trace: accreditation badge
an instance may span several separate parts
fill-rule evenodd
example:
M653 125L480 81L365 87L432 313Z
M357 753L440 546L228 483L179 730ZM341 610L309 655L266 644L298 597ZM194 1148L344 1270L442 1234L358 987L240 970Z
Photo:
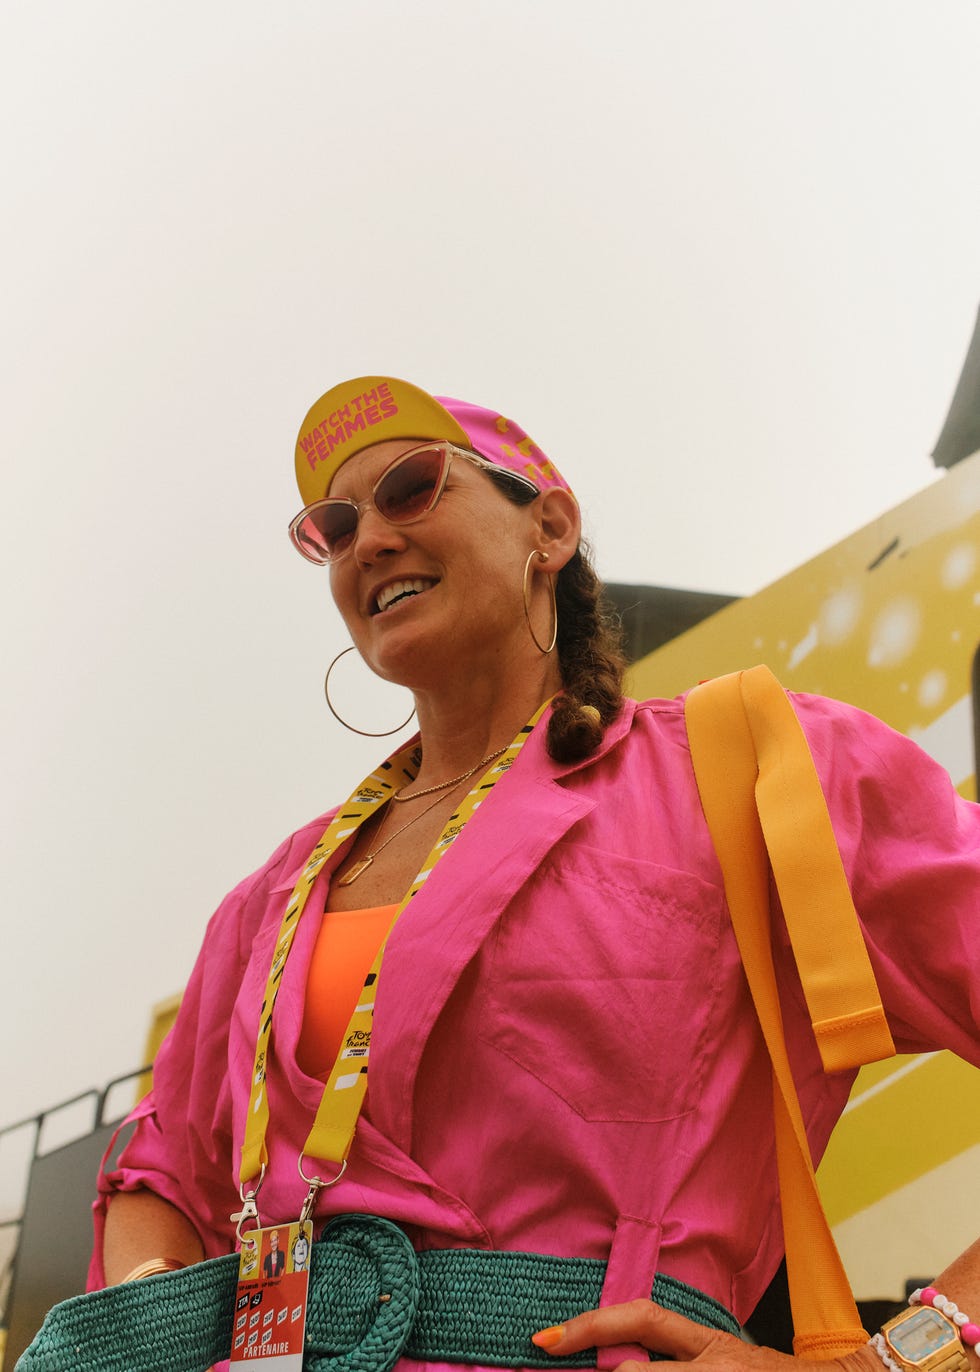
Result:
M261 1364L262 1372L302 1372L302 1366L310 1263L312 1251L312 1221L298 1221L291 1224L251 1230L243 1234L233 1320L230 1366Z

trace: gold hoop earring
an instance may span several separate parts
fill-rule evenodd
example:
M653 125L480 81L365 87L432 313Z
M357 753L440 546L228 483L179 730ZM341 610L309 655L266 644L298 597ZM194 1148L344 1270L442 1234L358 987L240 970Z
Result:
M386 731L375 732L362 730L352 725L342 717L332 703L329 692L329 682L332 671L341 658L347 654L356 650L353 645L346 648L336 655L328 667L324 681L324 693L328 707L336 719L346 728L352 732L367 737L386 737L397 733L408 725L415 714L415 706L405 721L400 725Z
M525 564L522 582L522 591L524 614L530 634L535 645L541 653L547 655L554 649L557 640L558 626L558 618L555 585L555 577L547 576L551 599L553 619L553 631L548 647L543 646L537 638L531 621L528 591L528 576L532 560L535 556L545 563L549 560L549 553L533 549L529 554Z

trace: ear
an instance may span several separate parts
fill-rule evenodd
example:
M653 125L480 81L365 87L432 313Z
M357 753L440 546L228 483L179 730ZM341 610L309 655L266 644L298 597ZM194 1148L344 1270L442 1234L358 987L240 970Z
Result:
M557 486L544 491L535 506L538 540L535 547L548 554L548 572L554 574L567 564L579 547L581 535L581 518L578 503L568 490Z

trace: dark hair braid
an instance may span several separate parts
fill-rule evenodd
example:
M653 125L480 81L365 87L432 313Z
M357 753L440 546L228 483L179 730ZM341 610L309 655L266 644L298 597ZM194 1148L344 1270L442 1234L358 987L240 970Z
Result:
M557 576L555 585L558 621L557 648L564 692L556 698L548 726L547 748L551 758L564 763L580 761L591 755L601 744L605 727L617 717L623 703L622 685L626 664L619 621L591 564L588 546L583 544Z
M556 576L557 646L563 690L556 698L548 726L546 744L549 755L557 762L570 763L584 760L597 750L603 739L605 727L615 719L623 705L622 682L627 662L622 643L622 627L591 562L589 545L582 540L577 551ZM486 473L497 487L514 504L529 504L537 495L522 484L515 483L506 468Z

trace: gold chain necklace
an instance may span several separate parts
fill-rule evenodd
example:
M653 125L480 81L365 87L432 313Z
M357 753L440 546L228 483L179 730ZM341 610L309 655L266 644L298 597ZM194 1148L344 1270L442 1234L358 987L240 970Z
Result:
M482 767L487 765L501 755L506 749L506 745L487 756L465 772L443 783L428 787L409 796L405 796L399 792L391 797L393 803L404 803L438 791L446 790L468 779Z
M361 859L355 863L343 877L339 879L338 884L345 887L353 884L362 873L371 865L376 857L394 840L438 805L443 798L441 793L436 798ZM392 801L405 800L413 800L425 795L444 792L468 779L480 769L505 752L508 744L483 759L461 775L439 785L427 788L409 797L402 797L397 793L391 797ZM386 811L378 830L378 834L389 812Z

